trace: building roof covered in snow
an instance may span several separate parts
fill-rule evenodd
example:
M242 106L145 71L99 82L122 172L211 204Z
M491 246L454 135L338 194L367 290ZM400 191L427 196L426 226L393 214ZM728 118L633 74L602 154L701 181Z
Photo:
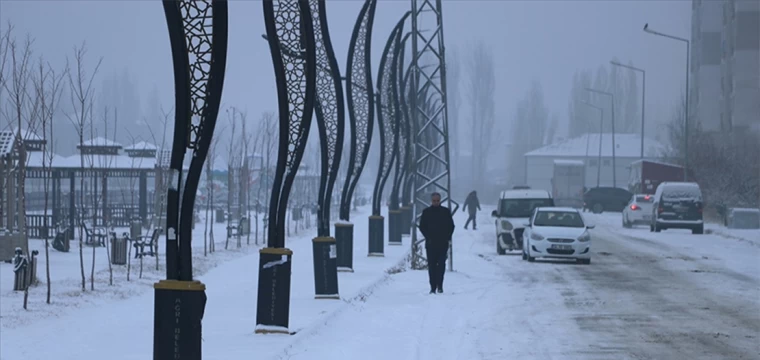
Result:
M107 139L102 137L96 137L83 142L78 146L93 147L122 147L122 145L113 141Z
M125 151L140 150L157 150L158 148L156 145L143 141L127 146L123 148Z
M574 157L599 156L599 150L600 134L596 133L591 133L551 144L529 152L524 155L528 157ZM641 144L641 137L636 134L615 134L615 153L616 157L638 158L640 156ZM662 155L666 149L662 144L652 139L644 138L645 156L650 157L657 157ZM611 133L601 133L602 148L601 157L612 157L612 138Z

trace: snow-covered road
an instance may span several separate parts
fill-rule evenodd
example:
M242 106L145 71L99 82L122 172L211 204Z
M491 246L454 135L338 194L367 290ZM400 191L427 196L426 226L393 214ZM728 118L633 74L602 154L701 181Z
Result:
M427 274L423 271L408 271L394 275L388 285L378 290L365 302L350 304L352 308L325 323L310 336L303 336L281 354L280 359L506 359L760 359L760 249L755 243L713 234L693 236L686 232L671 231L655 234L645 228L620 229L619 214L589 215L590 222L595 223L592 264L588 266L552 261L524 262L519 255L496 256L491 218L481 218L478 232L457 229L455 243L455 272L447 272L443 295L428 295ZM460 212L456 224L465 223Z

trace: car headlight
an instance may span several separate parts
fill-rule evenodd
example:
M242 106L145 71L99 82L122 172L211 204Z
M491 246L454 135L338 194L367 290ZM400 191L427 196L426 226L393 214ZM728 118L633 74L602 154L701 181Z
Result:
M587 242L591 240L590 234L588 232L584 232L578 239L578 241L583 242Z
M512 226L510 222L506 221L502 221L501 224L502 229L506 231L511 231L513 227Z
M532 240L536 240L539 241L544 239L545 238L541 235L536 233L531 233L530 237Z

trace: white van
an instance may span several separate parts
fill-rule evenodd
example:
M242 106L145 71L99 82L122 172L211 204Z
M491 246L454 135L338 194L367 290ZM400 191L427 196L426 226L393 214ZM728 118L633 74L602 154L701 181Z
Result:
M496 238L496 250L499 255L504 255L507 251L511 251L516 249L521 250L523 245L523 239L524 225L532 215L535 209L539 207L554 207L554 202L552 196L547 190L521 189L519 190L510 190L501 192L497 209L492 212L492 217L495 217Z

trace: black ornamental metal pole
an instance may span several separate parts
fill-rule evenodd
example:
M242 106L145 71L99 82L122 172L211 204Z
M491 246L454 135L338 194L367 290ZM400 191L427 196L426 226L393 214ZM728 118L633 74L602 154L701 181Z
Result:
M406 140L404 145L406 157L405 160L405 171L401 191L401 196L402 226L401 231L402 235L411 235L411 231L413 222L412 181L412 177L414 170L414 148L413 143L415 131L415 127L412 121L411 110L411 96L414 96L411 85L410 77L413 64L410 64L405 71L399 75L401 91L399 97L399 102L403 117L404 126L402 130ZM411 32L403 37L401 47L400 64L403 65L406 52L406 43L411 36Z
M393 148L396 153L395 168L389 201L388 244L398 246L402 245L402 211L399 204L400 200L400 189L405 170L406 162L405 131L402 131L403 121L403 115L400 106L399 97L401 93L400 88L400 79L403 75L403 59L401 58L402 44L403 22L400 22L396 33L393 56L391 65L390 78L390 88L389 105L393 110L392 124L393 136Z
M393 72L393 59L395 52L396 40L404 21L411 13L407 12L393 29L386 43L380 64L377 84L376 103L381 152L378 172L373 193L372 214L369 219L369 229L368 256L380 257L384 256L384 218L381 214L383 188L390 174L397 152L394 145L395 118L394 109L391 103L392 97L391 89L392 85L391 81Z
M371 69L371 43L373 23L377 4L377 0L366 0L357 18L350 41L346 72L346 88L350 130L351 139L349 143L349 159L346 179L343 186L339 217L340 221L335 223L335 234L337 250L337 267L339 271L346 271L353 272L353 225L350 221L351 200L355 189L364 168L369 152L372 136L374 117L374 95Z
M339 299L339 293L337 269L337 254L336 239L330 236L330 214L333 190L338 174L343 146L345 121L343 92L338 65L329 35L325 0L310 0L316 48L316 66L321 70L317 72L316 84L317 88L314 110L316 115L320 141L321 157L321 167L317 217L318 227L317 237L313 239L313 259L315 283L315 297L319 299Z
M288 199L299 166L304 154L312 118L316 87L316 56L312 17L308 0L283 0L279 1L262 1L267 39L273 63L278 99L279 133L278 155L270 202L267 235L267 247L260 250L256 333L288 333L289 319L290 283L292 251L285 247L285 229Z
M164 0L163 6L169 32L173 61L175 89L175 125L170 167L169 189L167 195L166 249L167 279L154 284L154 333L153 356L154 360L173 359L202 359L201 323L206 304L205 285L192 279L192 229L195 195L214 132L221 99L225 73L228 32L228 9L226 0L189 1ZM191 149L193 153L186 181L182 179L184 156L187 149Z

